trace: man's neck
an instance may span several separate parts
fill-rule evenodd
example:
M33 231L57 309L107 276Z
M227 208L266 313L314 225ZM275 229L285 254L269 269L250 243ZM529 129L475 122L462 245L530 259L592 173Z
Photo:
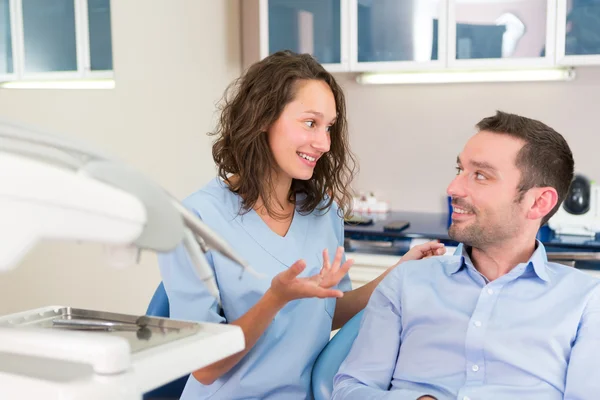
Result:
M492 281L508 273L519 264L527 262L531 257L535 250L536 244L535 238L530 238L519 237L503 243L484 248L477 248L473 247L471 250L471 259L476 269L490 281Z

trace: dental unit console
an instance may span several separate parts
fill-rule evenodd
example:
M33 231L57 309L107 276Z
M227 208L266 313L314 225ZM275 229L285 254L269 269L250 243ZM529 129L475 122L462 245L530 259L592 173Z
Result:
M219 294L215 279L205 257L207 250L216 251L240 265L242 271L251 271L248 265L217 235L196 216L159 186L122 162L79 143L0 120L0 272L14 268L38 241L48 239L104 243L111 263L117 265L134 263L140 251L166 252L183 243L199 275L218 303ZM200 323L79 309L67 306L51 306L0 317L0 399L141 400L144 393L244 349L245 341L240 327L223 324Z
M549 227L558 235L564 235L587 236L593 238L600 232L600 185L591 181L585 176L581 174L576 174L570 186L569 191L565 199L556 213L548 222Z

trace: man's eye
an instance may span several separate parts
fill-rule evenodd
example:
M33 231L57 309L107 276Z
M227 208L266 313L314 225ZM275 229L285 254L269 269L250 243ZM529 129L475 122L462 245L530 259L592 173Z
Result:
M477 180L485 180L486 178L483 174L479 173L476 173L475 176Z
M461 171L462 173L462 168L457 166L456 168L455 166L456 171L456 175L460 175Z

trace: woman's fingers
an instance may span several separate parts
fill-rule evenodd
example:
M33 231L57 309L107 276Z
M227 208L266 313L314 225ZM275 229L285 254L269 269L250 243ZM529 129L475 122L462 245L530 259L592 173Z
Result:
M329 274L323 277L318 286L330 288L336 285L342 280L354 263L354 259L348 259L340 268L336 271Z
M324 298L330 298L332 297L339 298L343 297L343 292L339 290L320 287L321 286L316 286L318 287L314 287L313 297Z
M327 273L331 268L331 266L329 260L328 250L326 247L323 251L323 264L320 273L320 275L323 275Z
M291 266L286 270L279 274L283 283L289 283L295 279L296 279L299 274L306 268L306 264L304 260L298 260Z

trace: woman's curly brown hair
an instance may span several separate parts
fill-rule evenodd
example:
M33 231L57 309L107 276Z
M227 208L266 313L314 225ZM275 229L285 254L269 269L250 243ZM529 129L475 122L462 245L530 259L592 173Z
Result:
M332 75L328 72L309 54L298 54L288 51L279 51L252 65L245 73L228 87L223 98L219 123L212 135L217 137L212 149L213 158L218 168L219 177L229 182L229 189L242 198L242 212L248 212L261 199L267 212L273 217L279 216L273 209L270 199L272 191L272 173L277 167L268 143L267 130L280 116L285 106L293 100L300 81L319 80L327 83L334 95L337 117L330 129L331 144L330 151L324 154L317 163L310 180L293 180L288 199L293 202L299 192L306 196L297 207L302 214L329 210L335 200L342 214L349 215L352 195L349 185L355 175L356 161L350 150L347 126L345 100L342 90ZM240 178L232 182L227 179L233 174Z

